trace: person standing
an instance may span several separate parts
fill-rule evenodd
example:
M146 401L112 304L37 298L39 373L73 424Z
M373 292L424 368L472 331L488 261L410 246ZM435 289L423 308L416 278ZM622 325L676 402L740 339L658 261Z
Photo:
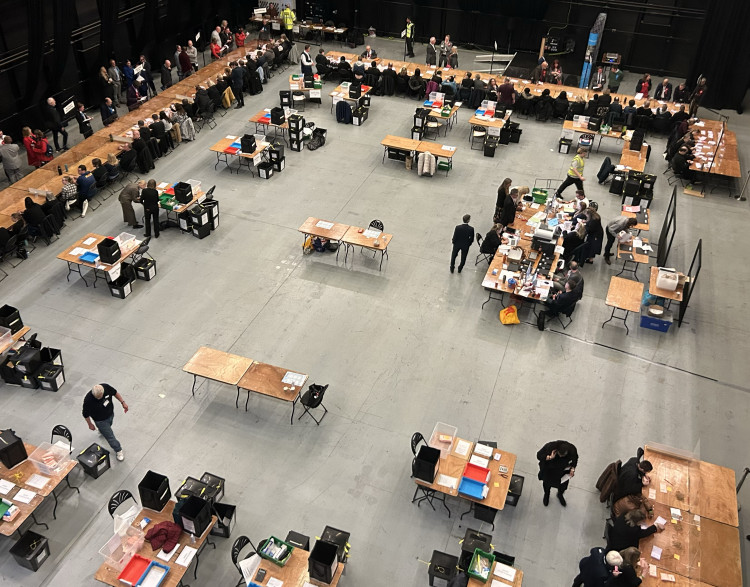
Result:
M575 156L570 165L566 178L556 191L555 196L556 198L560 198L563 191L574 183L579 190L583 191L583 182L585 179L583 176L584 164L585 166L583 157L586 152L585 148L578 148Z
M165 60L162 66L161 71L161 87L162 91L172 86L171 62L169 60Z
M198 71L199 67L198 66L198 55L197 50L194 46L192 40L188 40L187 45L185 52L188 56L192 65L193 71Z
M607 223L606 230L607 240L604 251L604 255L606 264L611 265L611 261L610 259L612 255L611 249L619 233L624 230L626 231L637 224L637 219L620 216Z
M539 472L538 477L543 483L544 494L543 503L547 507L549 503L550 489L553 487L557 488L557 496L562 506L567 506L563 493L567 490L569 481L574 475L578 460L577 448L572 444L563 440L547 442L537 453L537 458L539 462Z
M232 92L235 96L237 101L236 109L244 107L243 86L243 68L238 65L237 62L232 62L231 78L232 84Z
M435 66L437 62L437 58L439 49L436 45L436 37L431 37L428 45L426 48L426 64L429 65Z
M133 202L139 201L141 190L147 186L145 180L140 180L136 183L130 183L123 188L119 195L118 199L121 205L123 214L123 220L133 229L143 228L144 226L138 223L133 207Z
M698 82L698 84L691 94L690 97L690 104L689 113L691 117L695 117L697 113L698 109L707 90L706 79L705 77L701 77Z
M405 36L406 44L407 57L415 57L413 50L413 46L415 31L415 26L411 19L407 17L406 20Z
M120 69L116 64L115 59L110 59L107 73L112 81L114 97L115 106L120 105L121 101L122 85L123 75Z
M471 218L469 214L465 214L462 219L463 223L455 227L452 242L453 246L450 265L450 272L454 274L456 256L461 252L461 260L457 271L461 273L464 266L469 249L474 241L474 229L468 224Z
M296 20L296 16L288 4L286 4L285 7L280 14L280 18L283 24L287 38L291 41L293 41L293 31L294 21Z
M154 235L158 240L159 236L159 206L160 202L155 180L150 179L147 184L146 188L141 190L140 200L144 208L145 222L145 237L150 237L151 233L152 217L153 219Z
M53 135L53 140L56 151L64 150L68 150L67 142L68 138L68 134L65 130L62 123L62 119L56 106L56 102L54 98L51 97L47 99L43 112L43 119L45 126L51 130ZM63 145L61 149L58 140L58 134L61 134L63 138Z
M85 107L83 103L79 102L77 104L76 117L79 127L79 131L82 135L84 139L90 137L93 133L91 125L91 118L85 112Z
M449 56L452 52L453 44L450 40L450 35L446 35L443 42L441 42L440 48L439 67L447 66L449 62Z
M616 65L612 65L608 74L607 84L609 89L611 93L616 93L619 91L619 87L623 78L623 74Z
M312 66L313 62L312 58L310 54L310 44L305 45L303 53L300 56L301 72L303 75L308 74L313 74Z
M98 430L104 436L111 448L115 451L117 460L124 461L124 454L122 448L112 429L114 414L113 399L117 399L121 404L125 414L130 409L119 392L106 383L94 385L86 395L83 402L82 414L91 430Z
M180 79L183 79L191 74L193 70L193 65L190 57L187 52L187 47L184 47L178 56L178 60L180 76Z
M0 157L6 176L11 184L22 179L23 176L20 170L21 166L21 160L19 154L19 149L18 145L14 144L10 135L4 135L0 148Z
M146 86L146 93L149 87L155 96L157 94L156 89L153 78L152 69L150 64L147 60L144 55L140 55L139 61L142 68L140 74L143 78L145 82Z

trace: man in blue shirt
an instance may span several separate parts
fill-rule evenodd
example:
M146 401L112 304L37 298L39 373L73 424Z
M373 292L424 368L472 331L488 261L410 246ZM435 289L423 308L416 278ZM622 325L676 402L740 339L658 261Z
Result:
M81 217L85 217L88 208L89 202L94 196L96 192L96 180L92 174L87 170L85 165L79 165L78 170L79 175L76 181L82 212Z

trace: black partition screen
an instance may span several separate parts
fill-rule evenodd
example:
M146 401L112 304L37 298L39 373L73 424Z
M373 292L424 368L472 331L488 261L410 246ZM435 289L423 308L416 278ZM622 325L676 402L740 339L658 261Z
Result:
M674 187L667 210L659 237L657 255L657 266L662 267L666 265L676 230L676 219L677 197L676 187Z
M679 306L678 327L682 325L683 319L691 298L696 286L697 281L702 265L702 239L700 239L696 248L687 276L683 291L683 299Z

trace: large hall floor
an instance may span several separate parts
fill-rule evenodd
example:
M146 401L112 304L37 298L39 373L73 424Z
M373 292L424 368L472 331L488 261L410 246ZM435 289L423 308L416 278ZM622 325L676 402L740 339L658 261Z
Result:
M97 551L113 533L105 502L117 488L134 491L148 469L168 475L173 492L186 476L209 471L227 478L225 502L239 505L238 520L231 540L217 539L217 549L205 551L194 586L232 585L238 579L229 557L233 538L246 533L252 540L293 530L315 537L327 524L350 531L352 548L344 585L358 587L427 585L427 561L434 549L458 554L466 526L492 532L495 549L515 556L529 587L570 585L579 559L601 542L605 511L593 484L608 462L629 457L648 441L694 451L700 458L741 472L748 462L750 401L748 301L749 268L743 257L748 206L719 192L700 199L678 194L678 226L669 264L686 270L699 239L703 239L703 269L683 327L665 334L638 328L631 316L629 337L619 324L600 327L610 312L603 302L610 277L620 269L598 261L585 267L586 293L565 333L558 325L543 333L530 323L509 327L498 322L499 302L486 304L481 282L487 266L471 261L461 275L448 272L452 230L466 212L482 235L490 228L498 184L507 176L517 185L533 185L536 178L563 178L571 156L557 154L560 124L522 120L522 143L499 147L493 159L469 149L469 111L461 110L458 125L440 142L458 147L453 172L426 179L392 161L381 162L384 135L409 136L416 102L398 97L374 97L369 119L362 127L337 125L325 92L322 106L309 105L304 117L329 131L327 145L318 151L288 152L286 169L268 181L214 167L215 157L207 148L224 136L251 132L250 115L275 105L291 71L274 77L259 96L245 98L246 108L232 111L156 165L156 181L196 179L215 187L221 210L221 227L202 241L170 228L151 244L159 273L153 282L138 282L127 300L112 298L105 287L88 288L78 279L65 280L66 265L55 256L87 232L116 235L125 229L116 196L83 219L68 222L60 240L46 248L43 243L0 284L0 300L20 309L23 319L45 344L62 349L67 381L58 394L0 385L2 422L32 444L46 441L55 423L69 426L79 451L98 439L81 418L82 396L98 381L117 387L131 407L126 415L116 406L115 429L127 456L97 481L74 472L82 493L65 492L54 521L48 504L42 510L53 555L35 575L17 565L9 554L9 540L0 551L0 576L6 585L90 585L102 560ZM491 439L518 456L516 472L527 478L519 505L498 512L493 533L485 523L410 504L412 494L410 436L417 430L428 436L436 421L452 423L464 439ZM325 401L329 413L319 428L307 417L290 428L287 404L252 395L248 411L234 409L235 388L205 381L191 397L191 378L181 368L201 344L310 374L310 382L330 385ZM376 217L394 237L381 273L377 261L356 251L347 266L333 254L303 256L298 227L309 215L364 227ZM547 440L566 439L576 444L581 458L564 510L555 500L544 509L535 453ZM619 160L620 147L606 144L586 162L586 195L599 203L604 221L618 215L620 199L595 182L595 174L605 154ZM655 137L648 171L659 175L652 211L655 227L660 226L671 190L664 181L663 138ZM748 171L750 119L727 112L740 141L743 170ZM745 552L750 493L741 493L740 531ZM377 39L380 56L398 58L401 44Z

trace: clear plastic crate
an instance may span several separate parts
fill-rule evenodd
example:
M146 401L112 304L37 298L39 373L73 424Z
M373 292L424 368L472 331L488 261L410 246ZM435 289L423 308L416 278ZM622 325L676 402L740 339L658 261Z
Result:
M98 552L103 556L107 565L118 570L122 570L128 563L135 553L139 551L145 540L145 536L144 532L137 528L129 526L122 535L118 534L114 534L104 546Z
M53 445L47 442L43 442L28 457L43 475L52 476L58 473L68 462L72 460L67 447L64 448L58 445Z
M429 446L441 450L441 458L446 458L452 449L453 443L457 433L457 428L453 426L440 422L436 423L436 424L429 441Z
M12 343L12 332L10 328L0 327L0 348L8 346Z

